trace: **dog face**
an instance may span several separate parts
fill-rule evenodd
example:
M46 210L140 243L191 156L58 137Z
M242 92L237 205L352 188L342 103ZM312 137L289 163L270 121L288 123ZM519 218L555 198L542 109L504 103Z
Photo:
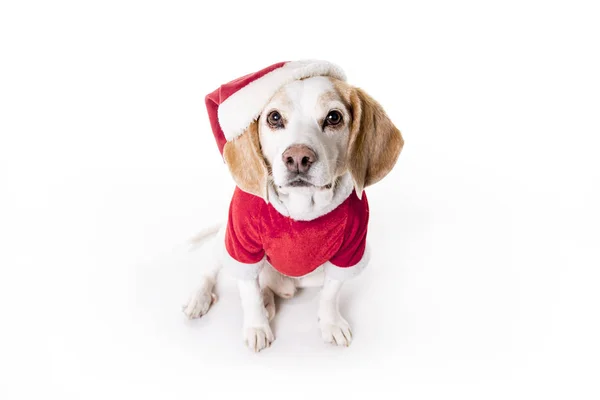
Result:
M335 178L342 174L345 166L350 130L351 115L349 108L335 88L332 81L325 77L315 77L307 79L294 81L278 91L264 109L258 120L258 129L263 156L271 167L273 182L281 190L289 191L298 190L321 190L330 188Z
M267 199L267 186L270 180L283 192L329 190L338 178L349 170L353 179L356 193L360 197L364 188L382 179L393 167L401 151L404 142L400 132L391 122L380 105L362 90L330 77L312 77L306 79L294 81L284 86L275 94L264 108L257 121L253 122L245 133L225 148L224 157L237 184L241 189Z

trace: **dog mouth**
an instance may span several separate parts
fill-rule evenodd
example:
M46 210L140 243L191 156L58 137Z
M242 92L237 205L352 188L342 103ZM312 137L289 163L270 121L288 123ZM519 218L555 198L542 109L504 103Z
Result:
M289 182L285 185L284 184L285 187L304 188L328 189L331 189L332 185L332 183L330 183L326 185L320 186L315 185L309 181L303 178L299 177Z
M311 183L307 181L303 180L294 180L296 181L289 182L287 186L294 187L313 187L315 186Z

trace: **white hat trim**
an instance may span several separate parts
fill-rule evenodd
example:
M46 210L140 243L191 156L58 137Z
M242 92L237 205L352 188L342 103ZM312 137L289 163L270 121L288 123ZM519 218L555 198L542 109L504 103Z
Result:
M271 71L240 89L225 100L218 108L218 117L221 128L227 141L231 141L244 132L251 123L258 118L264 107L280 87L295 80L318 76L327 76L346 81L346 76L342 69L336 65L326 61L310 60L288 62L281 67Z

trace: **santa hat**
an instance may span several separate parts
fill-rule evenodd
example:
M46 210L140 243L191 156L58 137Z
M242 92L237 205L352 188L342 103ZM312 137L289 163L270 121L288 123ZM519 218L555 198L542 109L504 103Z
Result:
M246 75L223 85L206 96L205 100L210 122L219 150L223 155L223 149L226 143L233 140L242 134L252 122L256 120L265 106L278 89L292 81L317 76L327 76L342 80L346 80L345 74L341 68L329 62L316 60L302 60L304 61L282 62L272 65L257 72Z

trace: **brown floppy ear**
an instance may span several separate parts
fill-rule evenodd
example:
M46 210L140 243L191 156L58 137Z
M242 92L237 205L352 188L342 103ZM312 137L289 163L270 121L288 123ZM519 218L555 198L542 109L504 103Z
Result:
M389 173L395 164L404 144L400 131L395 127L380 105L361 89L349 87L349 99L353 119L350 131L347 160L350 172L353 178L356 193L361 199L363 189L379 181Z
M268 169L261 151L258 132L258 125L255 120L247 129L246 131L236 138L226 143L223 150L223 156L237 186L244 191L262 198L267 202L267 193Z

